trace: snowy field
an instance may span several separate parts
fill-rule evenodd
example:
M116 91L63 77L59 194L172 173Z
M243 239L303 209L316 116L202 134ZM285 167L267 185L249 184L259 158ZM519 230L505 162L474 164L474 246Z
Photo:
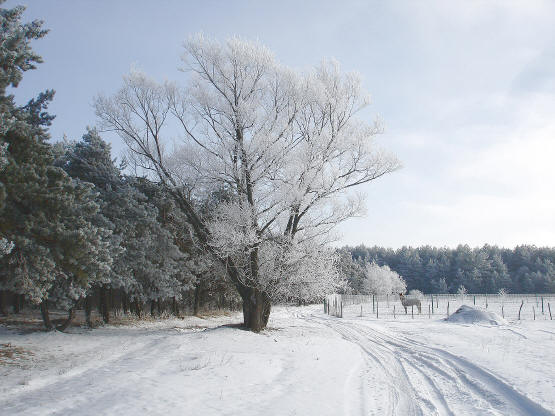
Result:
M22 331L0 325L0 411L2 415L215 415L545 415L555 414L555 322L548 320L509 320L508 325L460 324L446 322L438 317L410 320L352 316L342 319L325 315L321 306L274 308L268 329L257 335L228 325L240 322L241 315L131 322L124 326L107 326L92 330L73 328L69 333Z

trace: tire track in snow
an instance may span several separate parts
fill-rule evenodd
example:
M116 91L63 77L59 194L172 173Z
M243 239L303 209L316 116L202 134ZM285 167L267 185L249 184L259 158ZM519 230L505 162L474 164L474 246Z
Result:
M448 415L452 414L539 415L554 415L551 412L522 394L490 372L464 359L441 349L431 347L398 335L391 335L359 322L333 320L316 318L321 322L340 332L348 328L351 332L350 341L359 344L366 352L370 349L362 344L373 343L373 351L380 350L382 354L388 352L399 360L405 372L391 371L391 359L387 360L387 376L406 377L415 392L414 398L421 404L407 413L398 412L395 408L391 414L423 414L431 414ZM401 392L411 391L402 385L400 387ZM369 353L376 359L385 358ZM423 397L423 393L429 396Z
M427 355L429 359L443 363L449 370L458 375L459 380L463 381L469 389L473 390L502 407L509 405L509 412L500 414L515 414L540 416L545 415L552 415L554 414L516 390L511 386L492 373L461 357L455 355L445 350L428 346L419 342L408 339L402 336L396 336L388 335L375 329L371 329L375 333L381 335L384 341L399 348L407 354L413 355L418 354ZM418 363L418 359L414 362Z
M385 389L378 385L367 386L363 401L374 401L374 406L367 406L370 411L374 410L376 415L423 415L440 414L435 411L435 406L426 398L421 396L408 379L405 371L400 360L395 357L391 348L386 345L377 343L360 334L357 330L347 326L333 323L328 320L316 318L316 321L331 328L346 340L359 346L366 355L366 373L372 373L378 370L387 377L377 378L380 383L386 382ZM374 392L373 398L368 392L371 388ZM312 317L304 317L304 319L315 321ZM353 397L347 397L346 400L353 400ZM362 412L358 414L369 414ZM375 392L376 388L380 391Z

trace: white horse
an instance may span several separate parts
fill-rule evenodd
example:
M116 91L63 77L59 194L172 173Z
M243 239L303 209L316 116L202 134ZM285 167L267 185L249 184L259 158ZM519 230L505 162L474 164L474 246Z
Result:
M398 293L402 304L405 310L406 315L407 313L407 307L410 306L417 306L419 314L420 312L421 314L421 303L419 299L415 299L413 298L409 299L405 297L402 293Z

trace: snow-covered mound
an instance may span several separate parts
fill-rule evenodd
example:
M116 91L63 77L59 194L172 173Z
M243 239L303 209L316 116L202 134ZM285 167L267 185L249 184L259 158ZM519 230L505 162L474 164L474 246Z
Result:
M509 323L506 320L497 314L496 313L479 309L465 305L462 305L457 311L452 314L446 319L448 322L463 323L475 324L476 323L483 323L495 325L505 325Z

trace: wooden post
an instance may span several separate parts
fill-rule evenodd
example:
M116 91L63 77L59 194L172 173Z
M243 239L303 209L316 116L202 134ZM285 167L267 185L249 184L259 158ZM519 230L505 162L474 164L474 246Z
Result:
M378 320L379 316L379 304L377 300L376 302L376 317Z
M363 315L363 307L361 303L360 312L360 317L364 316Z
M474 294L473 299L473 304L476 305L476 297Z
M373 308L372 310L374 314L375 312L375 296L373 293L372 298L373 304Z
M488 306L487 295L485 297L486 303L485 306L487 310Z
M340 306L340 317L343 318L343 301L341 301Z
M447 317L449 317L449 302L448 300L447 307Z
M395 309L395 304L393 308L393 312L394 320L396 318Z
M414 305L411 305L411 314L413 320L414 318Z
M544 308L543 295L541 298L542 312L542 316L544 313Z
M535 320L535 308L533 305L532 309L533 307L533 320Z
M431 308L429 304L428 306L429 312L428 310L429 314L429 320L431 317Z
M502 316L504 319L504 307L502 304Z
M434 302L433 295L431 295L431 312L433 315L434 311Z
M439 296L436 296L436 309L438 309L438 302Z
M548 303L548 307L550 318L550 320L552 320L552 316L550 307L550 303Z
M518 316L518 320L522 319L521 318L521 310L523 306L524 301L522 299L521 307L520 305Z

